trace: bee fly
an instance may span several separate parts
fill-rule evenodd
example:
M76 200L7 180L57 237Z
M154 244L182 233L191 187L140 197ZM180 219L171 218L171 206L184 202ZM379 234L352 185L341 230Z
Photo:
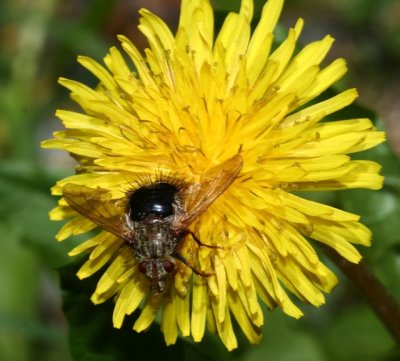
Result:
M242 159L240 155L236 155L225 162L211 169L204 175L204 179L201 183L187 184L175 181L161 180L138 188L128 193L124 212L118 211L118 200L112 199L109 191L103 188L95 189L70 183L64 186L63 193L66 201L76 212L89 219L100 227L123 239L131 248L138 263L138 270L147 277L153 294L160 294L166 292L166 283L175 268L175 261L178 260L188 266L197 274L204 276L211 275L196 270L179 252L180 246L185 238L190 235L199 245L214 248L218 247L203 244L188 227L227 189L238 176L242 167Z

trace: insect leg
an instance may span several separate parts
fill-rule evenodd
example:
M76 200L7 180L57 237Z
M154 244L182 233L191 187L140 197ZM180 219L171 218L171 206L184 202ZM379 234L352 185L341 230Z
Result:
M196 274L203 277L209 277L213 275L214 275L214 273L210 273L204 272L198 270L192 266L188 260L178 253L176 252L175 252L171 254L171 256L183 263L188 267Z
M210 248L219 249L223 249L223 247L219 246L212 245L208 245L201 242L199 238L191 231L187 229L182 233L182 238L186 236L187 235L191 235L194 241L200 246L202 246Z

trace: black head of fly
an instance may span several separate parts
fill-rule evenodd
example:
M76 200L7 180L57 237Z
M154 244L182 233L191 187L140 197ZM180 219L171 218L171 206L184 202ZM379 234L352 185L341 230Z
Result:
M173 204L177 201L178 186L167 182L158 182L147 186L143 186L130 193L128 204L129 211L129 215L132 221L137 222L144 221L147 217L164 218L174 215L174 208Z

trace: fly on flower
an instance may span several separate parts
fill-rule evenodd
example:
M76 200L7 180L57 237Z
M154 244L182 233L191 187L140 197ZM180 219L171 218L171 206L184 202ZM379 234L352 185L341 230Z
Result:
M129 192L123 212L112 214L111 210L120 208L117 201L111 199L111 195L105 189L95 189L70 183L65 185L63 191L66 201L76 212L89 219L102 228L123 239L132 249L134 255L138 261L138 268L141 273L145 274L150 283L153 294L161 294L165 292L167 280L175 268L175 260L179 260L189 267L197 274L205 277L211 275L194 268L179 251L179 247L185 237L190 235L200 246L217 247L204 244L188 228L232 183L237 178L242 166L242 159L238 154L218 167L218 173L208 177L201 183L186 185L182 182L173 180L160 180L154 183L142 186Z
M331 97L325 92L347 72L345 59L323 62L334 41L329 35L300 49L297 44L304 22L300 18L289 31L285 40L278 45L273 33L283 6L283 0L267 0L257 25L253 20L254 0L242 0L239 12L228 14L217 35L214 26L214 13L210 0L182 0L179 23L175 34L156 14L142 8L139 28L148 40L148 47L142 52L125 36L118 36L124 53L113 46L101 63L82 55L77 60L99 80L95 88L62 77L59 82L70 90L81 111L58 110L56 114L66 127L41 145L46 148L61 149L73 155L78 162L77 174L57 182L51 193L61 198L50 214L52 220L68 220L55 237L59 242L100 227L99 232L71 250L68 255L89 254L77 274L80 279L102 272L91 299L96 305L111 299L114 303L113 326L119 329L127 317L139 311L132 328L138 332L146 331L153 322L159 322L167 344L174 344L179 335L192 337L195 342L201 341L207 329L217 333L229 351L237 347L233 318L251 343L260 343L264 321L261 301L271 310L278 306L289 316L299 318L303 314L291 295L317 307L325 302L325 295L337 284L337 277L322 261L314 244L323 243L351 262L358 263L362 255L354 245L370 245L371 232L359 222L359 216L302 197L303 192L360 188L379 189L383 183L379 163L352 158L352 154L371 148L384 141L385 133L377 131L370 120L362 118L332 120L326 118L349 105L357 98L357 91L351 88ZM126 192L127 179L134 182L147 177L154 179L160 169L167 178ZM178 174L183 186L167 181L170 174Z

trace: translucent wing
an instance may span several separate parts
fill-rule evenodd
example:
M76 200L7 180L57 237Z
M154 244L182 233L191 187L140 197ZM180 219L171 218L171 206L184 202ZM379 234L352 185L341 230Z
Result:
M183 192L182 197L184 204L184 213L175 220L172 225L172 229L178 232L182 231L185 229L197 218L229 187L238 176L242 167L243 163L242 159L240 155L236 155L225 162L209 170L205 175L205 180L199 184L194 184L190 186Z
M95 189L80 185L69 183L63 187L64 197L68 204L77 212L81 215L89 219L100 227L110 232L119 237L129 240L132 236L132 232L126 224L123 207L117 204L117 201L111 199L111 195L108 190L99 187Z

